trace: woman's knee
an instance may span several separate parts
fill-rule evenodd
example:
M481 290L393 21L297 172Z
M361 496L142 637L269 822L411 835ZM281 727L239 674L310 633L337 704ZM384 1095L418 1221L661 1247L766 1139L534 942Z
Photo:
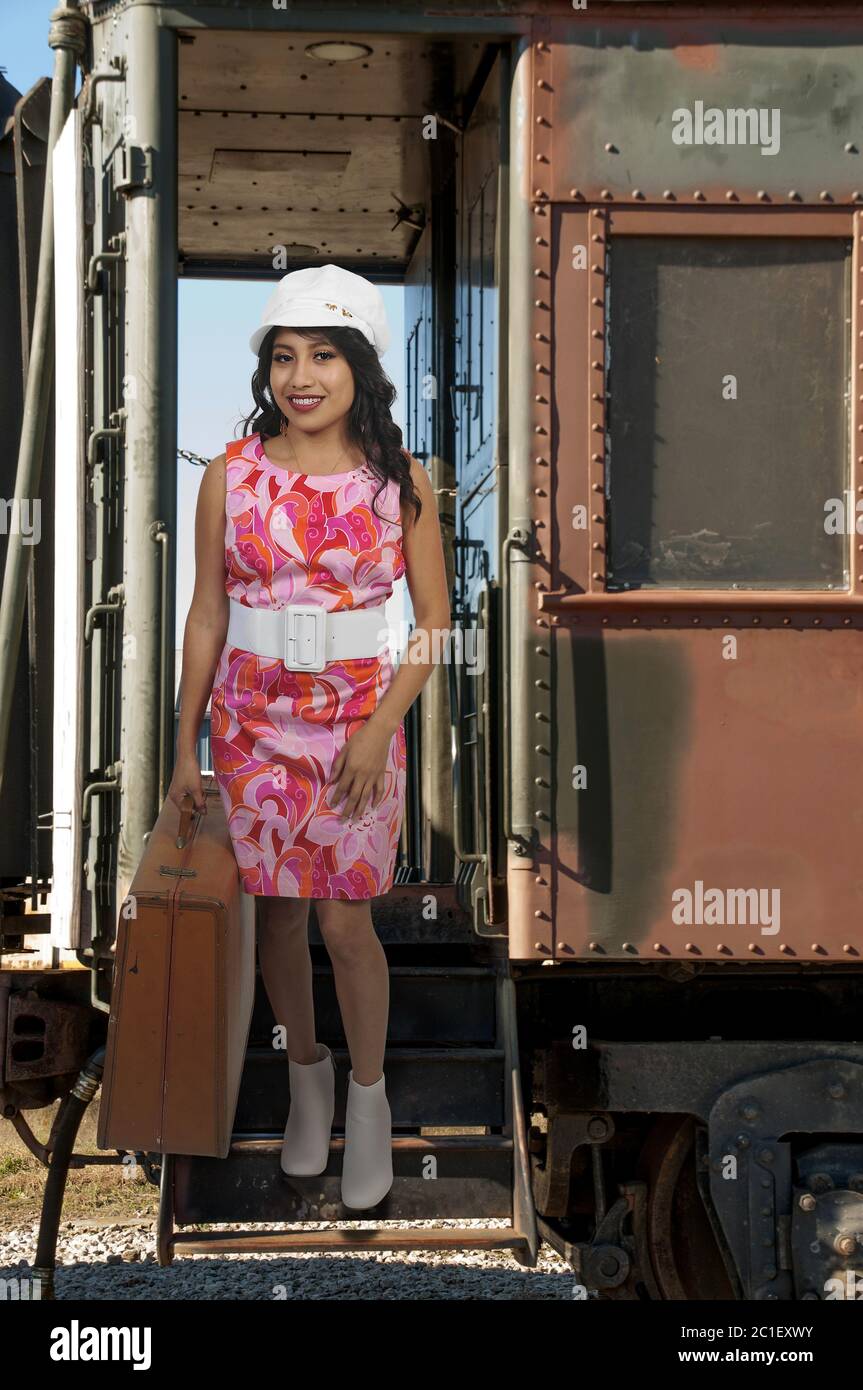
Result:
M317 900L316 905L316 916L321 936L329 953L347 959L361 955L377 942L368 906L366 902L351 903L344 900Z
M308 925L309 899L296 899L269 897L263 899L258 923L264 927L282 932L306 930Z

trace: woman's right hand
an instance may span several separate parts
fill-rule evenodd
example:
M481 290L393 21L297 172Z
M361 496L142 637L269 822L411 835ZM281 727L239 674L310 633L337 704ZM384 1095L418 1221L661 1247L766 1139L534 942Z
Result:
M192 794L195 810L204 811L206 802L203 790L202 774L197 756L193 751L179 756L175 764L172 778L167 795L179 810L182 810L182 802L184 795L188 792Z

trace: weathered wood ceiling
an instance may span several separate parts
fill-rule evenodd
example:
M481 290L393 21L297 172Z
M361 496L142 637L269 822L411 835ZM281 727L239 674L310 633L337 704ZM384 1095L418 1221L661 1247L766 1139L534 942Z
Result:
M399 201L421 210L408 215L421 224L428 205L428 141L423 138L423 117L435 111L444 76L453 69L453 44L417 36L206 31L180 30L179 139L179 240L181 259L272 263L274 248L282 246L303 264L332 260L346 265L375 264L392 269L404 267L419 231L399 218ZM373 51L367 56L346 62L323 61L306 53L310 44L335 40L363 43Z

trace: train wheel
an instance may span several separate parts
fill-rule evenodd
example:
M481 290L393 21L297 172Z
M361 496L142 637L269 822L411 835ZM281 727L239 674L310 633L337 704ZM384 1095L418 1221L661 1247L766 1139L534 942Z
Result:
M734 1299L736 1295L730 1279L698 1185L696 1166L696 1121L690 1116L662 1116L652 1127L641 1154L642 1174L648 1185L646 1236L649 1258L663 1299L688 1301Z

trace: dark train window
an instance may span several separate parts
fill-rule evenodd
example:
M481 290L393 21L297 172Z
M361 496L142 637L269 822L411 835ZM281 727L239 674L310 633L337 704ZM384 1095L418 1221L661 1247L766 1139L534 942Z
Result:
M608 588L617 590L647 585L674 588L847 588L850 518L841 523L849 475L849 311L850 241L838 238L625 236L611 240L607 307L608 345L606 458L609 525Z

